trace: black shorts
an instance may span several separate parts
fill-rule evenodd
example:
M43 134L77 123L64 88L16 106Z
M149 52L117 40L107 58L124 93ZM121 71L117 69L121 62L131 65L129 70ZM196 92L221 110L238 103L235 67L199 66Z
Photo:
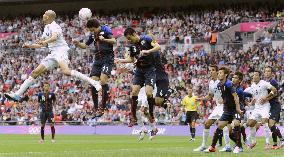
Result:
M163 80L157 80L156 82L157 90L156 97L158 97L166 99L170 96L172 91L171 90L169 87L169 80L167 79Z
M136 68L134 72L133 85L140 85L142 87L145 85L143 84L148 85L154 87L155 81L156 83L156 79L155 68L153 67L149 67L151 68L146 68L140 69L142 68Z
M40 112L40 116L41 124L43 124L47 122L50 123L55 123L54 119L54 115L53 112Z
M270 115L269 119L271 119L277 122L279 122L280 118L281 109L281 105L280 107L271 107L270 111Z
M114 62L111 60L105 60L97 61L97 60L93 63L90 76L92 77L93 76L100 77L100 76L102 73L107 75L108 76L112 75L111 74L112 69L114 66Z
M232 122L235 118L235 113L226 113L224 112L219 120L220 121L228 121L229 124L232 123Z
M243 115L241 115L237 113L235 115L235 119L240 121L244 120L245 110L241 110L243 111Z
M187 111L186 114L186 123L196 122L196 121L198 118L199 117L197 111Z

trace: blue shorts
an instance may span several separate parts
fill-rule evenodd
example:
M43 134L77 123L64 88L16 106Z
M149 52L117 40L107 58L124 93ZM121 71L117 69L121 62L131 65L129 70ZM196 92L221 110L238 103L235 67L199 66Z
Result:
M144 85L148 85L154 87L154 85L156 81L156 76L155 69L154 67L146 68L139 68L137 67L134 72L133 85L140 85L142 88Z

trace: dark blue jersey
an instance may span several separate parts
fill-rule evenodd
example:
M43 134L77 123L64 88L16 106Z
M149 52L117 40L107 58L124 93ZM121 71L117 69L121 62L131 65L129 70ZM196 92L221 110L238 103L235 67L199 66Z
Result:
M112 30L107 26L106 25L102 25L101 28L101 32L97 34L90 34L88 39L86 43L84 44L89 45L93 43L94 43L96 55L96 58L105 58L114 57L113 48L113 44L111 44L107 42L99 40L99 36L103 36L106 39L111 39L113 36Z
M55 99L55 94L53 93L39 93L38 96L38 101L40 105L41 111L44 112L52 112L54 103L55 103L56 97Z
M224 109L223 107L224 113L235 114L236 110L236 106L235 101L233 95L235 92L236 94L236 89L233 84L230 80L226 80L226 81L223 85L220 81L218 84L218 89L220 89L222 94L223 104L224 102Z
M281 106L280 103L278 99L278 94L279 86L276 79L272 78L269 82L271 82L269 83L277 89L277 96L273 98L269 101L271 108L280 108L281 110ZM270 92L270 90L267 91Z
M136 44L130 47L130 57L133 57L137 59L136 66L139 68L151 67L155 67L155 61L154 54L152 53L145 55L140 55L140 52L143 50L149 50L153 48L152 44L151 46L152 41L153 41L151 37L147 35L143 35L142 37L141 35L139 42Z
M154 54L155 60L156 76L156 81L164 80L168 80L168 75L165 71L164 64L162 62L161 56L159 52L155 52Z

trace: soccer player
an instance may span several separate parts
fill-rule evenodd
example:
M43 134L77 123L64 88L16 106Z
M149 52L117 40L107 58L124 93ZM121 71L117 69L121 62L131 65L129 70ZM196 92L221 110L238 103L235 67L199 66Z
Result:
M27 90L27 88L33 84L39 76L46 72L46 71L54 69L55 67L59 67L63 74L77 78L87 82L94 86L97 90L101 90L101 86L99 82L94 80L79 72L75 70L71 70L68 66L69 61L68 56L68 52L69 48L63 36L61 27L55 22L56 14L53 10L49 10L44 13L43 17L43 21L45 25L44 31L41 39L38 43L34 44L24 44L22 48L39 48L48 46L51 53L44 59L42 61L38 67L34 70L29 78L25 80L23 84L21 85L19 90L14 93L13 92L4 94L6 97L15 101L19 101L21 99L21 95Z
M235 88L230 80L228 80L229 72L228 68L223 67L219 69L218 73L218 77L220 81L218 84L218 87L221 91L224 104L223 109L223 113L218 123L218 127L215 132L213 137L212 144L209 148L204 151L205 152L215 152L216 150L215 146L216 146L218 139L222 134L223 130L222 129L233 121L235 114L238 113L242 115L242 111L240 109L239 99ZM237 150L239 146L238 145L235 149ZM234 150L234 153L239 153L236 151Z
M205 98L201 98L204 100L208 100L212 98L212 96L217 105L216 106L210 115L208 119L205 124L205 127L203 131L203 138L201 146L193 150L196 151L203 151L207 148L206 145L206 144L208 140L210 130L210 126L219 119L221 118L223 111L223 101L222 96L221 89L217 86L220 81L218 79L218 67L215 65L211 65L209 68L211 77L211 81L209 83L209 92ZM229 140L230 142L229 135L229 131L227 127L225 127L224 132L225 133L224 137L226 141L226 146L222 149L220 151L232 152L231 151L230 145ZM222 139L223 134L223 132L221 137L220 135L220 139Z
M157 127L156 126L155 121L151 121L148 110L149 106L147 100L147 98L145 90L145 86L141 88L138 95L138 106L140 106L137 113L137 121L138 125L141 129L141 131L139 133L139 141L143 140L146 133L147 135L148 131L144 124L143 117L145 117L149 120L149 124L151 129L149 139L152 140L156 135L158 131ZM156 88L155 87L154 93L156 92Z
M263 80L260 80L261 75L260 71L255 71L253 75L253 81L254 81L251 86L245 89L245 93L246 92L251 94L256 98L255 107L251 115L248 120L247 124L250 128L250 135L253 139L255 138L256 130L255 126L257 122L257 120L260 116L263 126L264 124L265 138L266 140L265 149L270 149L270 144L269 140L270 136L270 129L268 125L269 114L270 110L270 105L269 101L277 94L277 89L270 84L270 83ZM250 145L250 148L252 148L256 145L256 141L249 141ZM270 93L268 93L268 90L270 90Z
M101 25L98 20L94 19L92 19L87 21L87 28L91 33L86 43L80 43L79 41L73 40L73 43L77 46L81 48L85 49L94 42L95 50L95 59L93 63L91 72L90 76L95 80L98 81L100 80L102 87L102 98L100 106L98 108L98 90L95 89L97 88L92 88L92 96L95 109L97 111L97 115L98 117L102 116L106 107L106 102L108 101L109 95L109 90L108 81L111 74L112 69L114 65L114 55L113 46L116 42L116 40L113 36L112 29L105 25Z
M243 116L239 114L237 114L236 113L235 118L233 121L233 130L232 132L232 127L229 125L230 134L230 138L235 142L238 147L235 147L234 152L237 153L242 152L243 150L241 140L241 136L242 134L245 142L246 140L246 135L244 126L241 125L241 120L243 120ZM235 86L237 95L238 95L239 99L240 108L243 113L245 113L245 97L251 97L251 95L247 93L244 92L242 87L241 84L241 83L243 79L243 74L240 72L238 71L234 73L232 80L233 85Z
M44 82L44 87L43 85L44 91L44 92L38 94L38 101L40 105L40 111L41 129L41 138L40 143L43 143L44 141L44 131L46 122L47 120L50 124L52 136L52 143L55 143L54 136L55 138L55 131L54 122L55 124L54 118L53 107L55 103L56 99L55 94L50 92L50 86L49 82Z
M198 97L193 95L193 89L191 85L188 85L187 88L187 94L183 99L181 104L184 106L185 106L186 112L186 122L190 127L191 138L190 141L194 142L195 140L195 131L196 133L195 126L196 121L198 118L197 107L200 103L197 100Z
M270 106L271 106L270 111L269 123L269 127L272 133L272 136L274 144L273 143L272 149L278 149L284 146L284 140L281 133L279 129L275 124L279 122L280 118L281 109L281 105L278 99L278 91L273 98L269 100ZM272 73L272 68L268 66L268 67L265 68L265 72L264 72L266 80L270 82L271 85L275 87L277 91L279 90L279 86L275 78L273 78ZM277 140L277 136L280 140L280 144L278 147Z
M127 28L124 32L124 36L133 44L130 48L130 56L125 59L120 59L116 60L116 63L130 63L135 61L136 58L136 64L135 62L136 68L134 74L133 84L132 89L131 115L130 122L128 126L131 127L136 124L137 120L136 114L137 104L138 95L139 91L145 84L146 86L145 90L146 90L147 99L149 106L150 121L154 121L153 108L154 110L155 101L153 97L153 88L156 81L155 65L155 61L154 52L158 52L160 49L160 45L148 35L139 36L133 28Z

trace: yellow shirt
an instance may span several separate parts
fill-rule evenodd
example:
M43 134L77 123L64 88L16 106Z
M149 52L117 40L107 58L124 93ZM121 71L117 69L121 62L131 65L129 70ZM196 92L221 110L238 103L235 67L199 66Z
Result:
M187 97L186 95L182 101L182 106L183 104L186 108L186 111L197 111L197 105L199 105L199 102L196 101L197 96L195 96L189 97L187 94Z

